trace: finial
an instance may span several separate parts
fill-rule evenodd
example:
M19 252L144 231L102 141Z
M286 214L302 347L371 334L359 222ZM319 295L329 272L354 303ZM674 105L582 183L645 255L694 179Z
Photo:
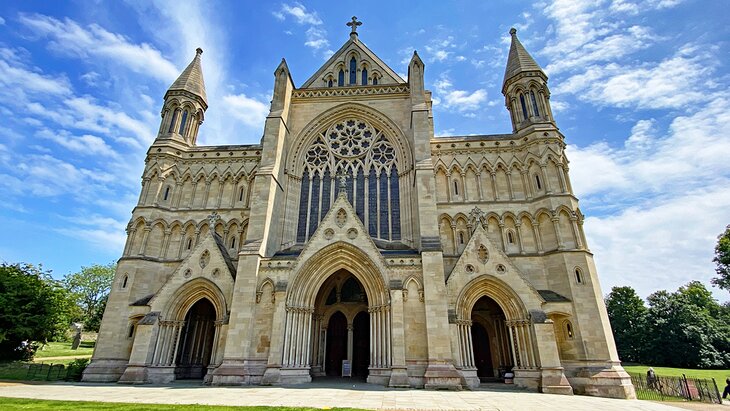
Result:
M201 55L203 53L203 49L199 47L197 48L196 49L196 55Z
M211 233L215 233L215 226L218 220L222 219L221 218L217 211L213 211L207 218L208 218L209 224L209 228L211 232Z
M357 31L356 31L358 26L362 25L362 22L358 21L356 16L351 17L351 21L346 24L347 26L351 27L351 36L357 36Z
M513 26L509 31L510 35L515 36L517 32L517 31Z

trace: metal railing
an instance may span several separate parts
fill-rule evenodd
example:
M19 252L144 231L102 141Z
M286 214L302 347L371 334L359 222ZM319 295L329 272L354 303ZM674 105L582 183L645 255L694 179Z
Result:
M722 404L721 396L714 378L710 379L690 378L684 374L680 377L668 376L656 376L652 379L648 379L646 375L636 374L630 374L632 382L635 388L638 399L646 400L665 401L696 401L710 403Z
M25 379L30 380L61 381L80 381L83 368L75 367L68 367L63 364L55 364L51 363L47 364L43 363L34 363L28 365L28 368Z

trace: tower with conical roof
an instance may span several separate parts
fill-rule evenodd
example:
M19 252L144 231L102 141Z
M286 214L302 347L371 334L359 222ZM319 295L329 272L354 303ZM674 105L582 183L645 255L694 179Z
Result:
M549 102L550 93L547 84L547 76L518 39L516 29L512 28L510 32L511 42L503 83L502 92L505 97L505 104L510 113L514 132L517 133L532 126L556 128L554 122Z
M195 57L172 84L167 91L164 97L164 103L161 114L162 119L156 142L173 142L181 144L185 147L194 146L197 140L199 126L204 122L204 114L208 106L201 64L201 56L203 52L202 48L197 48Z

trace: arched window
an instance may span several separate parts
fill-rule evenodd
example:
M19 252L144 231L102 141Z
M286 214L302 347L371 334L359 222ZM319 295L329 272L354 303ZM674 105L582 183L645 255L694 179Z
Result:
M235 236L233 237L231 237L230 246L231 249L235 249L235 245L236 241Z
M180 111L180 109L175 109L169 126L168 133L172 133L176 124L178 115Z
M163 201L167 201L169 196L170 191L170 187L168 185L165 189L163 200Z
M538 174L535 174L535 180L537 189L540 190L542 189L541 182L541 180Z
M192 247L192 238L189 238L187 244L187 250L190 250Z
M332 87L333 86L333 82L332 78L329 78L327 83L328 87Z
M344 86L344 72L341 68L338 74L338 86Z
M520 101L523 114L523 118L526 119L529 117L524 96L524 94L520 94Z
M456 180L453 181L454 185L454 195L457 196L459 195L459 188L458 181Z
M531 100L533 108L534 115L538 118L540 114L539 113L538 106L535 94L534 95L534 91L531 90L530 93Z
M243 201L244 195L244 187L241 187L239 193L239 201Z
M368 83L368 70L365 68L363 68L362 71L361 80L361 84L363 85L367 85Z
M387 241L401 240L400 187L399 164L394 147L383 131L376 128L366 121L354 118L349 118L336 122L320 132L315 140L304 153L304 160L301 183L299 189L299 204L297 222L296 239L297 243L304 243L312 236L321 220L327 213L340 192L340 179L344 176L345 182L343 190L365 227L370 236Z
M349 84L352 85L356 84L356 70L357 72L356 65L356 60L354 56L353 56L350 61L349 68Z
M185 128L188 115L188 111L186 110L184 111L183 111L180 125L178 134L184 135Z
M134 321L132 324L131 322L129 326L127 338L131 339L134 335L136 323Z
M378 85L378 79L377 75L374 74L372 78L372 84L374 85Z
M576 267L575 271L575 275L576 281L578 284L583 284L583 278L582 273L580 269Z
M512 231L510 229L507 233L508 243L510 244L514 244L514 235Z
M464 236L463 232L459 232L459 242L462 246L464 243Z
M574 334L572 326L570 322L566 320L565 325L566 338L572 340L574 336Z
M125 275L123 278L121 286L122 289L125 289L127 287L128 281L128 275Z

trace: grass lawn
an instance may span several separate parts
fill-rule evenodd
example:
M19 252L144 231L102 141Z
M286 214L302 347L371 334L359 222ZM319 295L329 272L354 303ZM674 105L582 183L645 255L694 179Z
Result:
M46 345L38 349L35 356L35 362L47 357L76 356L91 355L94 349L95 343L94 341L82 341L77 350L71 350L71 342L50 342Z
M708 370L688 369L664 367L658 367L654 366L653 369L658 376L677 376L681 377L683 373L689 378L702 378L707 379L714 378L720 391L725 387L725 379L730 377L730 370ZM645 376L649 366L641 365L634 366L623 366L628 373L635 374L640 374Z
M125 411L129 410L142 411L172 410L221 411L229 410L248 411L273 411L277 410L292 411L307 411L322 410L318 408L260 407L245 407L223 406L191 405L151 404L111 403L44 400L26 399L6 398L0 397L0 408L6 411L23 410L55 410L64 411L87 410L104 410ZM333 410L343 411L350 410L357 410L350 408L334 408Z

